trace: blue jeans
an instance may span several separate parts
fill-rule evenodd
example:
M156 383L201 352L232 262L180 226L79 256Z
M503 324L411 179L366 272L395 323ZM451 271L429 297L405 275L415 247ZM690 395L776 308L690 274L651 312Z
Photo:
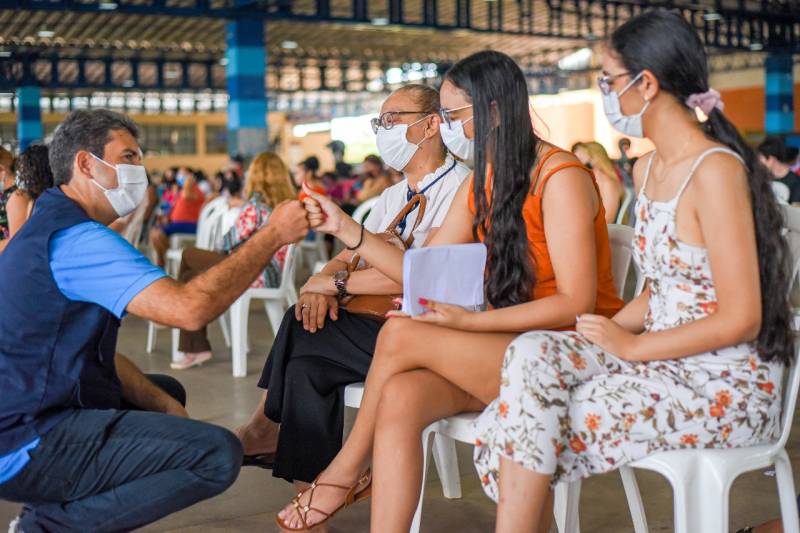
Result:
M237 478L242 458L241 446L237 438L226 429L200 422L157 413L131 410L99 410L77 409L46 433L37 447L29 452L31 460L19 474L0 486L0 498L27 504L19 525L25 533L74 531L87 532L128 531L145 525L226 490Z

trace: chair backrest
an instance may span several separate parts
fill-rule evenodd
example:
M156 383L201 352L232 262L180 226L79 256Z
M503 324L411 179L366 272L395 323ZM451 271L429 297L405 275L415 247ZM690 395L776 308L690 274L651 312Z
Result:
M290 305L297 303L297 292L295 286L295 275L297 263L297 257L301 250L299 244L291 244L288 248L281 276L280 290L284 292Z
M353 213L352 218L360 224L363 224L371 211L379 200L379 197L374 197L365 201L358 206Z
M227 205L220 206L206 214L198 224L195 245L199 249L210 250L214 249L215 238L219 231L219 226L221 225L223 217L227 211Z
M773 192L779 203L784 204L788 204L791 196L791 191L789 187L784 182L772 180L771 184Z
M204 205L201 210L198 219L198 226L202 225L205 220L219 209L227 209L228 207L227 198L220 196Z
M790 251L791 256L792 272L790 292L790 301L795 310L793 327L796 332L800 331L800 309L798 305L798 295L800 291L800 208L782 205L785 225L785 235ZM800 342L796 338L794 358L789 366L784 391L781 422L781 435L777 445L780 449L785 446L791 429L800 383L800 365L797 360L800 356Z
M624 187L624 195L617 214L615 221L616 224L623 224L627 221L627 216L632 200L633 202L634 193L632 189L628 187Z
M231 208L227 208L221 215L219 219L219 223L215 226L210 237L210 245L212 250L220 250L223 246L223 238L231 229L235 225L242 210L242 207L235 207Z
M632 260L633 248L634 231L631 227L619 224L609 224L608 227L609 240L612 254L612 272L615 285L618 291L618 296L623 297L628 274Z

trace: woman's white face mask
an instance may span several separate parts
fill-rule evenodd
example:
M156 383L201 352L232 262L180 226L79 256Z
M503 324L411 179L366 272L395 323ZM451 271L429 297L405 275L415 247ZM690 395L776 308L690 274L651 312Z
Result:
M408 164L420 146L428 137L424 137L417 145L407 140L407 132L409 128L427 119L431 115L429 114L410 124L396 124L390 129L386 129L380 126L376 134L376 142L379 154L385 163L395 170L401 173Z
M467 138L463 127L474 118L474 116L464 120L458 120L452 121L448 124L443 121L440 125L440 132L444 143L450 152L461 159L468 162L472 162L474 158L474 139Z
M604 111L609 122L617 131L627 136L639 138L643 137L642 117L644 113L650 105L650 101L646 100L642 109L636 115L624 115L621 110L620 97L634 85L642 76L644 72L640 72L618 93L611 91L603 95L603 101Z

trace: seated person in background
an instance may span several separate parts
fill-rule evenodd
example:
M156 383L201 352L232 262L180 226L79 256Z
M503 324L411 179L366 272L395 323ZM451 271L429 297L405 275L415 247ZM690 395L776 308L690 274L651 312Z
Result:
M319 177L318 172L320 165L318 158L314 156L310 156L298 164L293 175L293 180L298 192L303 183L307 183L311 189L322 194L326 194L326 188L324 183Z
M220 262L254 234L260 228L268 223L272 211L279 203L296 198L287 167L277 154L270 152L262 152L252 162L246 174L245 195L248 199L244 204L234 225L222 239L221 249L212 251L189 247L184 250L179 271L178 281L187 282L214 265ZM171 368L181 370L202 364L211 359L212 353L204 325L201 329L194 331L181 330L179 348L183 355L181 360L171 363ZM275 255L262 274L251 284L253 288L275 288L280 286L283 267L286 256L286 248L282 248Z
M624 188L617 174L617 170L602 145L593 141L573 144L572 151L581 162L593 171L598 186L605 211L605 219L607 223L613 223L616 219L624 192Z
M0 241L0 252L4 250L9 241L29 218L33 209L35 200L47 189L53 186L53 176L50 170L48 158L48 148L44 145L31 145L17 159L15 163L16 183L16 189L8 200L6 207L9 231L8 238Z
M273 476L292 481L302 488L323 470L341 447L343 424L343 392L346 385L364 380L371 362L382 321L339 308L337 295L344 291L350 294L400 294L403 287L373 268L346 274L353 252L345 250L332 260L302 288L298 304L287 312L277 334L258 385L266 390L249 423L237 430L248 456L246 463L270 468L274 462ZM439 132L439 96L437 90L412 83L397 90L386 99L374 127L381 155L386 162L404 173L405 179L382 194L364 225L372 232L383 232L407 203L409 194L422 193L427 197L427 207L419 225L413 232L413 247L423 246L441 225L458 188L470 171L466 166L457 162L447 153ZM405 239L410 238L417 214L414 210L399 230Z
M166 224L170 213L176 202L180 193L180 186L178 185L176 177L178 169L173 167L166 170L164 172L159 189L160 191L160 214Z
M787 195L780 199L792 204L800 202L800 176L791 170L791 165L798 157L798 149L786 146L784 140L776 136L769 136L758 146L759 160L768 170L774 181L773 187L779 184L785 185L785 192L779 193Z
M134 210L144 197L147 181L137 137L139 129L128 117L106 110L75 110L56 129L50 147L50 162L56 184L38 198L34 212L0 257L0 499L27 505L15 528L24 531L131 531L223 491L235 481L241 462L241 447L235 436L225 429L188 419L181 402L160 388L123 357L115 356L118 327L126 312L167 325L195 330L219 315L248 288L280 248L303 237L309 224L300 202L280 206L272 213L273 224L259 231L232 256L185 285L171 279L106 225Z
M157 264L162 267L165 262L165 255L169 245L169 236L176 233L183 233L192 234L196 233L198 220L205 198L202 192L197 185L193 174L184 168L177 175L177 183L181 188L174 206L170 212L168 224L153 228L150 233L150 239L157 258Z
M335 172L326 172L320 177L326 191L326 195L340 206L343 202L345 197L344 190L344 186L341 180L337 176Z
M617 162L617 166L623 178L623 184L627 187L633 187L633 181L632 177L633 167L638 158L629 156L629 151L631 147L631 142L629 138L623 137L618 141L618 145L620 152L620 157Z
M360 188L355 194L356 199L360 204L371 198L379 196L382 192L393 184L386 173L381 158L376 155L367 155L363 163L364 173L360 181Z
M9 234L8 220L6 210L6 203L16 189L15 180L15 175L13 170L14 162L13 155L9 151L0 146L0 186L0 224L0 241L8 238Z
M206 199L213 193L213 188L207 176L203 170L197 169L194 173L196 183Z
M206 204L221 196L228 199L228 206L233 207L243 205L244 201L241 197L242 185L242 181L234 171L230 169L224 172L220 171L215 175L213 184L214 190L211 195L206 197Z

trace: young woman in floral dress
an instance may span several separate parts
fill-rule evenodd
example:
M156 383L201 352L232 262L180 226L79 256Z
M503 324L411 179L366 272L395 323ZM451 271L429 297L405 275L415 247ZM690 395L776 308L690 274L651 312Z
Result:
M476 421L479 438L474 460L487 494L499 502L497 532L535 531L541 519L549 486L556 481L568 481L611 470L652 453L667 449L747 446L772 440L779 427L782 372L792 353L788 291L787 247L781 236L782 220L764 167L723 114L719 94L709 88L706 55L695 30L680 16L661 9L636 16L614 31L603 57L600 84L609 121L627 136L647 136L657 149L637 163L633 174L638 190L635 259L647 280L647 289L612 319L595 315L581 315L576 332L531 332L516 339L507 349L502 369L500 395ZM708 119L699 123L698 107Z

